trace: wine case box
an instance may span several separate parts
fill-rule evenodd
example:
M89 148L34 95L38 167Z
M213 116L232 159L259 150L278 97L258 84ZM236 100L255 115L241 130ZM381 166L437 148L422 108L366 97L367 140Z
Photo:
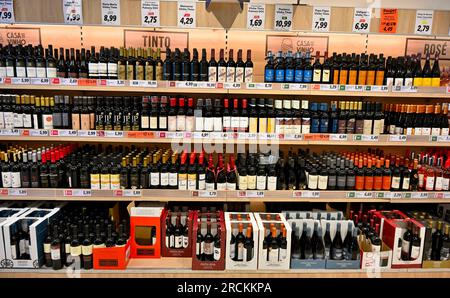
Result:
M258 269L271 270L288 270L290 266L291 252L291 245L292 241L291 236L292 232L291 228L289 224L281 213L254 213L256 221L258 225L259 233L259 240L258 263ZM286 237L287 241L286 255L279 257L278 262L270 262L268 259L267 252L264 251L264 240L266 236L264 231L270 231L270 224L274 224L279 234L283 226L286 228L287 233ZM271 219L267 220L267 215L269 215Z
M301 259L293 258L293 253L291 250L291 258L290 269L325 269L326 265L326 259ZM287 220L292 230L297 234L296 229L299 228L299 232L297 236L300 237L303 232L303 223L306 222L307 224L307 228L311 228L311 231L313 231L316 222L320 227L320 220L309 218L307 219L289 219ZM293 238L292 241L296 241Z
M395 215L399 217L401 218L399 219L405 219L409 218L406 214L399 210L375 210L375 209L370 211L373 215L374 219L378 218L378 222L380 223L379 232L380 239L383 239L383 228L385 220L389 219L391 216Z
M425 235L426 230L424 226L419 222L413 219L409 219L416 228L419 228L419 232L420 242L419 251L417 259L407 261L401 260L401 247L398 246L399 240L401 239L407 228L407 221L403 219L384 219L382 241L386 243L393 251L392 256L392 265L391 267L395 269L400 268L418 268L422 267L422 261L424 249Z
M344 216L343 212L339 211L332 211L334 212L326 211L283 211L282 213L285 217L287 220L292 219L299 219L304 218L302 219L310 218L319 220L323 219L327 219L330 220L333 218L336 220L340 220L344 218Z
M258 259L259 243L258 239L259 231L257 223L252 213L236 212L226 212L225 215L226 233L227 231L226 242L227 250L225 254L226 262L225 266L227 270L258 270ZM249 261L236 261L232 259L236 248L232 249L230 245L232 234L237 235L238 231L238 226L241 222L243 225L243 233L247 238L246 232L248 227L251 226L252 228L253 248L253 258ZM237 220L237 215L242 215L242 220ZM245 247L241 249L245 250ZM245 260L245 253L244 258Z
M6 259L5 246L5 240L3 234L3 226L7 221L19 216L28 210L28 208L9 208L4 207L0 208L0 268L4 267L2 265L2 261Z
M432 240L432 234L433 232L431 228L429 228L427 224L428 220L424 220L426 221L420 221L425 227L425 237L424 250L423 248L424 253L423 257L422 268L450 268L450 260L440 261L431 260ZM444 223L444 225L449 223Z
M366 242L363 236L361 234L358 239L359 244L360 248L361 260L361 269L387 269L391 268L392 264L392 249L387 245L383 242L382 243L380 252L373 252L371 244Z
M27 212L23 213L19 216L7 220L3 226L3 230L5 249L5 259L2 263L2 267L9 268L39 268L44 262L44 255L43 244L47 234L48 223L58 214L60 208L50 209L44 209L30 208ZM12 235L23 229L21 228L25 223L28 227L28 233L30 240L29 251L30 259L17 259L17 250L20 254L20 242L15 244L11 243Z
M225 270L226 240L226 230L224 218L224 213L221 211L217 211L215 212L195 212L194 217L192 235L197 235L200 228L203 236L206 234L207 224L207 218L210 217L211 219L210 224L212 228L220 229L220 256L219 260L215 261L205 260L200 260L197 256L197 251L201 248L197 245L202 245L197 242L196 237L192 237L192 270Z
M162 227L161 231L162 235L162 247L161 249L163 257L192 257L192 245L193 241L192 234L194 216L195 212L194 211L180 212L172 212L164 208L162 219L163 217L162 223ZM183 221L183 217L187 221L188 225L188 238L187 247L174 249L175 248L169 248L169 237L166 233L166 223L167 217L171 214L180 214ZM175 222L172 221L172 224L175 225Z
M133 202L129 206L130 217L131 251L131 258L161 258L161 237L162 213L164 208L160 207L132 207Z
M450 268L450 260L447 260L443 261L423 261L422 266L422 268Z
M96 248L93 249L93 255L94 269L101 270L122 270L126 268L130 259L131 249L131 240L128 240L126 245L122 247Z
M337 231L337 223L341 223L341 237L343 243L348 229L348 225L350 222L353 231L354 227L353 221L349 220L339 220L341 221L333 220L326 220L322 219L321 224L323 233L325 234L327 222L330 224L330 236L333 241ZM326 269L360 269L360 254L357 254L357 260L334 260L327 258L326 261Z

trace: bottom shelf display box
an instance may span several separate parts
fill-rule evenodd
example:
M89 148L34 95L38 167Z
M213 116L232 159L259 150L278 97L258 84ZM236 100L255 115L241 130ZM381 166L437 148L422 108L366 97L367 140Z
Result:
M4 207L0 208L0 268L7 265L6 264L6 257L5 248L4 244L5 242L3 234L3 227L7 222L7 221L12 219L20 215L28 210L28 208L11 208Z
M450 223L441 221L436 222L431 220L420 221L426 226L425 234L424 253L423 257L422 268L450 268L450 243L449 239L450 229ZM443 241L436 241L437 235L436 236L437 230L440 230L441 236ZM439 252L437 247L439 242L442 242Z
M3 268L38 268L43 265L45 260L44 249L44 241L47 235L47 231L49 220L57 214L60 209L40 209L32 208L19 216L6 220L3 226L3 230L5 253L5 259L0 262Z
M391 268L392 260L392 249L388 248L390 247L383 242L382 241L381 247L377 248L371 245L370 241L367 241L363 235L359 235L359 243L361 255L361 269L381 269L379 268L387 269Z
M331 243L329 252L328 253L327 242L325 242L326 252L327 257L326 262L326 269L360 269L360 251L357 236L357 230L354 226L353 221L349 220L321 220L321 221L322 230L324 231L324 239L329 235ZM342 249L334 249L335 246L340 246ZM340 241L335 238L340 235Z
M192 249L192 270L225 270L226 238L226 229L224 219L223 211L218 211L216 212L196 212L194 218L193 226Z
M291 228L289 224L281 213L255 213L255 218L258 225L259 233L258 269L273 270L288 270L290 266L291 250Z
M325 251L322 229L319 220L309 218L307 219L288 219L292 232L291 258L290 269L325 269L326 264ZM306 252L306 248L303 256L302 257L301 237L309 237L311 245ZM320 238L322 242L314 248L312 243L316 237Z
M258 266L258 254L257 256L259 241L258 242L259 229L252 213L226 212L225 215L225 221L227 234L226 241L226 252L225 256L226 260L226 270L257 270Z
M122 270L126 268L130 259L131 249L131 242L129 239L124 246L120 246L99 248L93 248L93 253L94 269L101 270Z
M166 209L163 212L163 223L161 231L162 235L162 257L192 257L192 231L193 227L194 211L173 212Z

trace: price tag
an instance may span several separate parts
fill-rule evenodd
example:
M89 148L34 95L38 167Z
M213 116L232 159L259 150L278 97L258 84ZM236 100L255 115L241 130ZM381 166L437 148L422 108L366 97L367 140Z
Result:
M49 131L47 130L40 130L32 129L30 130L29 131L29 135L33 137L45 137L49 136Z
M434 14L433 10L418 10L416 11L415 30L415 34L424 35L429 35L432 33L433 15Z
M246 139L249 140L256 140L257 138L257 134L255 133L247 133L247 135Z
M246 88L249 89L267 90L271 90L272 88L272 84L270 83L247 83Z
M30 84L30 79L28 78L11 78L11 84L18 85L25 85Z
M82 1L83 0L63 0L63 8L64 18L65 24L80 25L84 24L83 23Z
M222 139L222 133L220 132L212 132L211 134L211 138L217 140Z
M180 1L178 3L178 27L185 28L195 28L196 26L196 3L194 2Z
M398 23L398 10L396 9L381 9L380 21L379 32L384 33L396 33L396 31Z
M388 86L371 85L367 85L369 86L366 86L364 91L369 92L388 92L389 90Z
M184 138L184 133L182 132L167 132L167 138L177 139L181 139Z
M370 26L372 10L371 8L355 8L354 10L353 31L353 32L358 33L369 33L370 31Z
M308 90L308 85L306 84L282 84L281 87L281 89L286 90L306 91Z
M123 138L124 136L124 132L122 131L105 131L105 137L116 138Z
M78 136L81 137L97 137L97 131L95 130L79 130L78 132Z
M142 190L125 189L124 191L123 189L123 196L126 197L138 197L142 196Z
M71 137L78 136L78 134L76 130L53 130L51 134L52 135L54 135L53 132L57 133L55 134L62 137Z
M27 196L28 194L26 189L15 188L12 188L8 189L8 195L13 196Z
M263 4L257 4L249 3L247 9L247 29L250 30L260 30L264 29L265 23L265 5Z
M50 79L48 78L31 78L30 82L31 82L32 85L49 85L50 83Z
M125 81L123 80L106 80L106 86L117 87L124 87L125 85Z
M339 87L338 85L328 84L316 84L312 86L312 90L329 91L339 91Z
M198 84L197 82L189 81L176 81L175 83L175 87L178 88L198 88Z
M301 134L285 134L284 137L285 140L294 140L298 141L303 140L303 135Z
M405 199L406 197L407 199L409 194L409 198L415 199L428 199L429 197L429 193L423 192L414 192L410 193L405 193Z
M413 93L417 93L418 89L416 86L393 86L392 91L393 92L400 92Z
M18 136L20 135L20 131L17 129L4 129L0 130L0 135L7 136Z
M319 198L320 196L320 191L303 191L302 193L302 197L307 198Z
M61 78L61 85L68 86L78 86L78 79L68 78Z
M364 86L360 85L340 85L340 86L339 90L341 91L358 92L362 92L364 90Z
M390 135L389 137L389 141L392 142L406 142L407 138L407 136L405 135Z
M142 26L151 27L160 27L160 3L159 1L147 0L142 0L141 3L141 20Z
M217 191L192 191L192 197L212 198L218 197L217 196Z
M390 193L388 192L376 192L375 194L374 192L374 197L380 199L386 198L390 198Z
M402 193L400 192L391 192L390 194L390 198L393 199L401 199L402 197Z
M450 136L437 136L437 142L450 142Z
M102 25L120 25L120 0L103 0L101 1L102 21Z
M273 133L262 133L259 135L259 139L264 140L278 140L278 138L277 134Z
M253 198L264 198L264 191L255 191L249 190L247 191L238 191L238 197Z
M137 87L152 88L156 88L157 86L157 81L153 81L139 80L131 80L130 82L130 86L133 87Z
M330 27L330 11L331 11L330 7L314 7L313 12L312 31L321 32L328 32Z
M214 82L199 82L197 83L199 88L203 88L212 89L217 87L216 83Z
M347 141L348 139L348 135L346 134L330 134L329 136L329 140L332 141Z
M378 142L379 140L379 136L377 135L354 135L353 138L354 141L358 141L373 142Z
M88 197L92 196L92 190L88 189L65 189L63 193L65 197Z
M13 0L3 0L1 1L0 2L0 23L15 23L14 9L13 6Z
M354 193L356 198L369 199L373 198L373 192L358 191Z
M286 5L278 4L276 5L275 6L275 15L274 26L274 30L284 31L288 31L292 30L293 9L293 5Z
M224 83L224 88L227 89L241 89L241 83Z

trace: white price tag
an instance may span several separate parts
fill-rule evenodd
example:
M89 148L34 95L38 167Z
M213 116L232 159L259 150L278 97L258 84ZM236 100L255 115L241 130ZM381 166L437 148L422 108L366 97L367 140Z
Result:
M18 85L25 85L30 84L30 79L28 78L18 78L14 77L16 78L11 78L11 84Z
M265 5L263 4L254 4L250 3L248 4L247 13L247 29L250 30L259 30L264 29L265 21Z
M20 131L17 129L3 129L0 131L0 135L7 136L18 136L20 135Z
M373 192L357 191L356 190L355 195L356 198L369 199L373 198Z
M27 190L25 189L15 188L12 188L8 189L8 195L13 196L27 196L28 194L27 195Z
M96 137L97 135L97 131L93 130L79 130L78 132L78 136L81 137Z
M410 193L405 193L405 198L422 199L427 199L429 198L429 194L425 192L414 192Z
M354 135L353 138L354 141L358 141L373 142L378 142L379 140L379 136L377 135Z
M125 189L124 191L123 189L123 196L126 197L138 197L142 196L142 190Z
M259 135L259 139L262 140L278 140L278 138L277 134L273 133L262 133Z
M63 137L71 137L76 136L78 135L76 130L56 130L57 135ZM53 136L53 133L52 134Z
M257 133L247 133L247 135L246 139L249 140L256 140L257 138Z
M319 198L320 196L320 192L318 191L293 191L293 198Z
M253 198L264 198L264 191L258 191L248 190L246 191L238 191L238 197Z
M199 82L197 83L199 88L205 88L209 89L216 88L216 83L214 82Z
M31 81L30 81L32 85L49 85L50 83L50 79L48 78L31 78Z
M212 198L218 197L217 196L217 191L192 191L192 197Z
M195 28L196 26L196 3L194 2L180 1L178 3L178 27L185 28Z
M63 0L63 8L64 18L65 24L80 25L84 24L83 23L83 22L82 0Z
M401 192L391 192L390 194L390 198L393 199L401 199L403 196Z
M358 92L362 92L364 90L364 86L360 85L341 85L340 87L340 91Z
M389 137L389 141L392 142L406 142L407 138L407 136L405 135L390 135Z
M123 80L107 80L106 83L107 86L116 87L124 87L125 85L125 81Z
M416 11L415 30L415 34L422 35L431 35L432 32L433 16L434 13L433 10L418 10Z
M61 78L61 85L68 86L77 86L78 84L78 79L68 78Z
M318 90L325 91L339 91L339 87L340 86L331 84L332 85L326 84L322 84L313 86L314 91L315 90L320 89ZM316 87L318 86L318 88Z
M184 137L184 133L182 132L167 132L167 138L176 139L183 139Z
M437 141L440 142L450 142L450 136L437 136Z
M246 88L249 89L267 90L271 90L272 88L272 83L247 83Z
M307 84L282 84L281 87L281 89L286 90L306 91L310 89L309 88Z
M188 81L176 81L175 84L176 88L198 88L198 82Z
M13 0L1 0L0 3L0 23L15 23L14 9L13 6Z
M415 86L393 86L392 88L392 92L399 92L416 93L417 91L417 87Z
M68 189L64 190L64 196L67 197L88 197L92 196L92 190L88 189Z
M209 133L205 132L194 132L193 134L193 138L196 139L208 139L209 137Z
M224 83L224 88L227 89L241 89L241 83Z
M137 87L152 88L156 88L157 86L157 81L153 81L139 80L131 80L130 82L130 86L133 87Z
M330 16L331 8L329 7L314 7L313 12L312 31L321 32L328 32L330 27Z
M285 134L284 137L285 140L294 140L298 141L303 140L303 135L301 134Z
M278 4L276 5L275 6L275 15L274 26L274 30L285 31L289 31L292 29L293 11L293 5L286 5Z
M347 141L348 139L348 135L346 134L330 134L329 137L330 141Z
M388 92L389 90L388 86L374 85L369 85L365 87L365 91L368 92Z
M355 8L354 11L353 28L353 32L358 33L369 33L370 31L370 26L372 10L371 8Z
M105 137L116 138L123 138L124 136L124 132L122 131L105 131Z
M102 21L102 25L120 25L120 0L103 0L101 1Z
M33 129L29 130L29 135L35 137L45 137L49 136L49 131L47 130L46 130Z
M221 139L222 139L222 133L220 132L212 132L211 134L211 138L216 140Z
M141 3L141 20L142 26L151 27L159 27L160 25L160 3L159 1L147 0L142 0Z

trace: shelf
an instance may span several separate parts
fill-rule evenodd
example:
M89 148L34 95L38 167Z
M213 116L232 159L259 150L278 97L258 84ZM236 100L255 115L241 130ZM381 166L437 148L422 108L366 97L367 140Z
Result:
M82 270L74 275L65 270L55 271L51 269L0 269L0 278L63 278L72 277L95 278L116 278L120 277L129 278L133 277L160 278L268 278L371 278L375 277L396 278L450 278L450 269L427 269L423 268L413 269L383 269L378 272L374 272L373 270L353 269L334 270L330 269L312 269L298 270L300 269L280 270L234 271L230 270L218 271L196 271L184 268L167 268L167 262L174 263L168 258L154 259L154 261L131 259L127 270ZM145 267L150 263L164 264L167 269L162 269L150 267ZM179 263L180 267L184 266L186 261ZM144 266L138 266L139 262Z
M16 129L8 130L4 129L0 131L0 140L7 141L30 141L53 142L78 142L113 143L168 144L172 143L177 144L181 143L188 144L214 143L219 144L257 144L280 145L327 145L358 146L382 146L437 147L448 146L450 143L450 136L379 135L333 134L322 133L320 134L292 134L258 133L216 132L189 132L145 131L129 131L77 130L59 130L53 129L49 130L39 129Z
M308 190L304 191L257 191L253 190L241 191L198 191L163 189L113 190L72 189L30 188L26 189L18 188L4 188L0 190L0 200L51 201L148 201L169 202L173 201L192 202L354 202L377 203L450 203L450 192L395 192L373 191L334 191L330 190L322 191L312 191Z
M375 86L351 85L305 84L269 83L226 83L204 82L172 81L135 81L113 80L78 79L45 78L41 79L35 78L0 78L0 89L29 90L62 91L79 91L126 92L182 94L193 94L197 93L206 94L228 94L233 95L246 94L267 96L268 95L290 95L335 96L374 97L396 97L419 98L449 98L450 87L401 87Z

